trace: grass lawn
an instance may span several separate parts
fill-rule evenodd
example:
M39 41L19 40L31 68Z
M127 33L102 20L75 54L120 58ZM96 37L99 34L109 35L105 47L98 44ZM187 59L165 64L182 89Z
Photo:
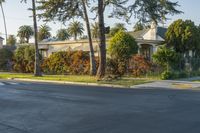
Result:
M138 79L137 80L133 79L123 78L117 80L107 81L97 81L95 77L87 75L44 75L41 77L35 77L31 74L27 74L13 73L0 73L0 79L18 78L19 79L31 79L44 80L63 81L74 82L89 83L106 84L115 85L119 85L128 87L134 85L141 84L145 83L152 82L151 80L141 79L142 80Z

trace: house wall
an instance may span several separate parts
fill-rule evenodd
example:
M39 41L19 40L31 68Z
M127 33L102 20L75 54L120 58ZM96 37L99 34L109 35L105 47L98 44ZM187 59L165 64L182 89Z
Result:
M90 51L89 44L87 40L83 40L85 41L74 41L58 42L40 43L39 46L40 51L42 52L43 56L47 57L51 55L52 53L60 51L65 51L69 50L74 51L79 51L81 50L86 51ZM96 55L98 55L98 41L93 41L93 47Z
M82 40L78 41L69 41L53 42L39 43L39 48L44 58L45 57L49 57L52 53L60 51L65 51L69 50L73 51L77 51L81 50L86 51L90 51L88 40ZM137 42L139 47L141 47L142 44L147 44L151 46L150 53L151 55L157 51L157 48L158 44L162 41L156 40L144 40L142 39L138 40L136 39ZM96 40L93 41L93 46L95 54L95 56L98 56L98 46L99 42ZM110 40L107 40L106 45L108 48L108 41ZM138 54L140 51L139 49Z

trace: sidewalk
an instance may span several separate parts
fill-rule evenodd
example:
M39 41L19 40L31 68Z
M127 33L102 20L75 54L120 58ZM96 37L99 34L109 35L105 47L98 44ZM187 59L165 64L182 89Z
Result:
M131 86L131 88L147 88L145 89L152 88L159 88L174 89L196 89L200 88L200 82L192 82L192 79L191 81L187 80L189 81L185 80L187 81L179 80L162 80L160 81L156 81L151 83L143 84L139 85Z

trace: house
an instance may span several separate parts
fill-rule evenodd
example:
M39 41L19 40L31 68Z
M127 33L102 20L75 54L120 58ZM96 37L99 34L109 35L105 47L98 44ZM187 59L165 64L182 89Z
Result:
M4 38L3 39L0 35L0 48L3 48L3 44Z
M135 32L129 32L129 34L133 36L136 40L139 47L139 51L138 52L143 55L148 59L151 59L152 55L157 51L157 48L165 42L165 34L167 30L167 28L159 27L154 23L152 23L150 28Z
M156 24L152 23L150 28L135 32L127 32L135 38L139 47L139 49L138 53L139 53L145 56L146 58L151 59L153 53L156 52L157 49L159 45L163 44L165 40L165 34L167 30L166 28L159 27L158 28ZM39 48L43 56L43 57L47 57L51 55L52 53L60 51L64 51L68 50L75 51L81 50L85 51L89 51L90 49L89 50L88 40L80 40L76 41L54 41L40 42L39 44ZM93 45L96 57L97 55L98 57L98 40L93 40ZM107 39L107 43L109 40L110 39Z

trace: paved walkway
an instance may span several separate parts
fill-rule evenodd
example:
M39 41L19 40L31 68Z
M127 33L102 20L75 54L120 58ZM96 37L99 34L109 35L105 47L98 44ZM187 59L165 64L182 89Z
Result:
M164 81L157 81L150 83L142 84L133 86L130 88L160 88L175 89L197 89L199 88L200 90L200 82L194 82L189 80L189 81L172 80L164 80L166 81L162 80Z

